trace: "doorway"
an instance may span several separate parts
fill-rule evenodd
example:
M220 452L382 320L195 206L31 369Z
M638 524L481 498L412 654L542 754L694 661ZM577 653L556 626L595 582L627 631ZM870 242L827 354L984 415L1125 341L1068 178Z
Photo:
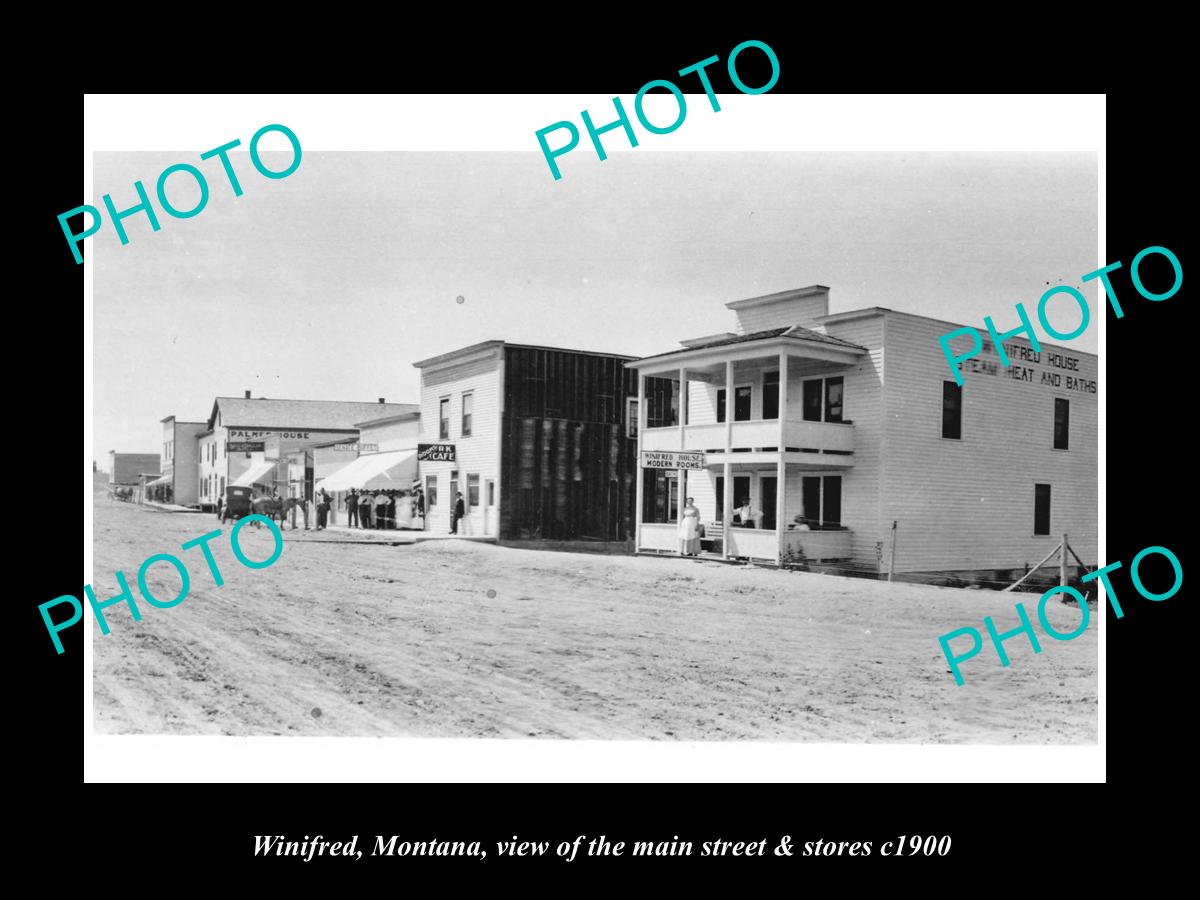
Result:
M777 489L778 481L777 476L760 476L761 509L763 513L762 528L774 530L776 526L777 500Z

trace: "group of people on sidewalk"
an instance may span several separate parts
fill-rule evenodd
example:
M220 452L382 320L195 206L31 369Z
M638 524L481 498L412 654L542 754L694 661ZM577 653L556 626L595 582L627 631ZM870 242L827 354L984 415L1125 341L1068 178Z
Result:
M379 490L375 491L351 489L343 501L347 515L347 527L366 529L423 529L425 519L425 503L422 491L419 487L414 490Z

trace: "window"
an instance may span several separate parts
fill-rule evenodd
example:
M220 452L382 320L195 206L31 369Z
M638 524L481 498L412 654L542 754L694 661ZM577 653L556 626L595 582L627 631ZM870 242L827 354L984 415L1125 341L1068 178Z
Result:
M802 400L803 420L808 421L821 421L822 403L822 379L804 380L802 390Z
M780 375L779 371L768 371L763 374L762 402L763 406L762 413L762 420L779 419L779 381Z
M427 510L437 506L438 479L436 475L428 475L426 478L425 501Z
M825 378L825 422L841 423L843 419L843 403L844 377Z
M473 393L464 393L462 397L462 421L461 436L466 437L470 436L472 432L473 400Z
M1035 484L1034 536L1050 535L1051 523L1050 519L1051 499L1051 484Z
M1055 398L1054 405L1053 448L1064 450L1069 449L1069 400L1065 398Z
M734 413L735 421L750 421L751 415L752 387L748 386L740 386L735 388L734 409Z
M844 422L844 376L808 379L802 382L802 416L805 421L840 423Z
M626 399L626 437L632 439L636 439L638 435L638 418L639 412L638 401L636 397L631 397Z
M643 523L675 523L678 518L678 476L676 470L652 469L643 469Z
M486 489L487 507L495 507L495 480L490 480L486 482Z
M467 474L467 505L470 507L478 507L480 504L480 476L477 474Z
M942 437L948 439L961 439L962 388L953 381L943 381L942 400Z
M219 486L219 496L224 496L225 492L225 480L226 482L225 476L220 476Z
M450 483L449 504L452 511L457 503L457 496L459 492L459 475L458 470L452 470L450 474Z
M450 417L450 398L440 398L439 407L439 440L448 440L450 437L449 415Z
M734 421L749 421L751 416L752 387L748 385L735 386L734 403ZM726 421L726 390L722 388L717 390L717 422L722 423Z
M841 524L841 498L842 476L807 476L802 479L802 515L806 524L811 527L836 526Z

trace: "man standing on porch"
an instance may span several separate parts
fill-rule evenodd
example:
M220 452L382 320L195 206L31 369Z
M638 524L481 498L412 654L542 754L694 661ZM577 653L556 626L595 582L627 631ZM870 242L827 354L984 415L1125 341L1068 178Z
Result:
M752 504L750 498L746 497L735 511L739 518L741 527L760 529L763 516L763 512Z
M700 552L700 511L694 504L693 498L688 497L681 513L678 532L680 556L698 556Z

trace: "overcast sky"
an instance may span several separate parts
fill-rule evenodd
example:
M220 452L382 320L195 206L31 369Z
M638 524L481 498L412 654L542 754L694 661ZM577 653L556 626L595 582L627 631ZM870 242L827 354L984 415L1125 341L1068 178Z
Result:
M245 192L236 200L215 160L202 164L211 188L208 206L192 219L172 219L159 211L161 230L154 234L143 214L124 220L131 242L122 248L109 222L85 247L95 260L95 456L106 467L108 449L157 452L164 416L205 420L217 395L372 401L417 402L420 380L411 362L491 338L643 356L675 349L681 339L734 329L734 317L724 302L814 284L830 285L831 312L881 306L977 326L990 314L1000 327L1017 325L1013 305L1023 301L1032 316L1047 284L1081 285L1080 276L1098 267L1096 157L1089 153L620 153L600 165L578 167L555 183L539 153L305 152L299 169L284 180L267 180L253 170L246 154L230 154ZM136 178L152 193L159 171L197 154L181 153L96 153L94 175L97 196L110 192L118 210L134 205ZM197 196L186 175L173 175L167 193L177 208L189 209ZM1095 353L1097 328L1094 323L1070 346ZM268 166L282 170L291 156L263 154ZM1070 331L1079 314L1051 317Z

